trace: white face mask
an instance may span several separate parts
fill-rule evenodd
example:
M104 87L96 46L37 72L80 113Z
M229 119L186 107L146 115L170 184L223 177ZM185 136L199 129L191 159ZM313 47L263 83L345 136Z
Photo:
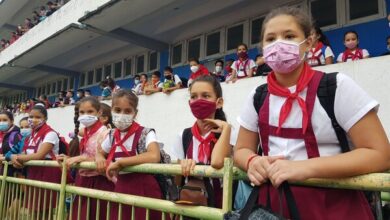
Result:
M193 73L197 72L199 70L199 66L191 66L190 68Z
M89 127L95 123L98 119L98 117L93 115L81 115L80 117L79 115L78 121L83 125L86 127Z
M134 80L134 82L137 86L140 82L140 80Z
M222 72L222 66L216 66L215 69L215 71L219 73L220 72Z
M120 114L112 112L112 119L114 126L120 130L124 130L131 126L131 125L133 122L134 118L134 114Z

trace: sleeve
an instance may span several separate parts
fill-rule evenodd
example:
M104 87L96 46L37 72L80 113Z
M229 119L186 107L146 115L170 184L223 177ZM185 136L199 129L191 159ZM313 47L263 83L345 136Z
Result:
M163 88L163 84L164 83L160 82L159 81L158 88L162 88L161 89Z
M22 152L24 145L24 140L26 139L22 138L19 142L12 147L5 155L5 159L8 161L11 161L11 156L14 154L20 154Z
M347 131L370 111L373 109L378 110L379 103L371 97L359 86L349 77L346 75L338 73L337 78L337 87L335 97L334 111L335 113L336 119L342 128Z
M337 62L342 62L342 59L343 53L340 53L337 58Z
M249 68L251 69L256 68L256 62L255 64L254 60L250 59L249 62Z
M234 61L231 66L231 70L232 69L237 71L236 65L236 61Z
M179 76L175 74L174 76L175 80L175 84L177 85L178 83L182 83L182 82Z
M370 56L369 52L367 51L369 50L364 49L362 50L363 56L364 57Z
M334 57L334 54L332 50L328 45L325 50L325 58L332 57Z
M249 95L245 103L237 120L238 120L239 125L249 130L254 132L258 132L258 115L253 104L253 99L256 89L255 87Z
M231 130L230 141L229 140L231 146L232 144L233 148L236 144L238 135L238 129L235 129L237 128L232 126Z
M54 145L55 146L59 144L59 140L58 135L56 132L50 131L52 132L47 133L45 137L42 142L43 143L49 143Z
M170 152L170 157L171 155L172 160L184 159L184 155L182 139L182 135L183 133L181 132L174 137L174 141L172 146L171 147L168 151Z
M110 139L109 135L110 137L109 133L104 139L102 143L101 142L101 147L104 152L108 154L110 152L111 148Z
M147 147L152 143L155 142L159 143L159 140L158 142L156 134L154 130L151 130L146 136L146 138L145 143Z

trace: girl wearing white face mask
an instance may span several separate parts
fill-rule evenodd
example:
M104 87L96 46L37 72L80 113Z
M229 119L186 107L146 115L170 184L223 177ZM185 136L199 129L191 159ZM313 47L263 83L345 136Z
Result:
M200 64L199 60L195 58L191 58L190 60L189 58L189 63L191 72L190 77L188 81L188 86L191 85L192 81L198 77L202 75L210 75L210 73L206 67Z
M353 31L347 31L344 35L344 39L345 51L342 53L340 53L337 59L337 62L346 62L369 58L369 54L367 50L359 48L359 38L357 32Z
M79 127L80 123L83 127L82 137L80 142L77 135L75 137L70 143L70 153L71 157L66 160L66 164L69 169L74 164L86 161L94 161L98 148L99 142L107 132L107 127L98 119L101 114L101 106L96 97L85 97L78 102L75 107L75 115L74 119L75 123L75 129L74 133L79 135ZM79 169L76 178L75 185L82 187L108 191L112 191L114 188L114 184L103 175L100 175L96 170L84 169ZM79 210L81 219L86 219L87 213L88 211L90 214L90 219L96 219L96 206L97 204L95 199L90 199L89 210L87 208L87 198L81 198L80 211L78 204L80 198L75 198L73 206L73 219L77 219ZM106 216L106 204L104 201L100 201L99 219L104 219ZM65 156L57 158L62 161Z
M121 90L114 95L112 101L112 119L116 129L111 130L109 134L101 144L101 149L96 157L96 162L98 171L105 173L109 179L116 182L114 191L120 193L135 195L160 199L162 196L161 190L158 183L153 175L137 173L123 173L119 171L124 167L147 163L160 163L160 148L154 130L143 127L134 121L137 114L138 99L136 95L128 91ZM135 219L145 219L146 209L135 208ZM127 216L131 216L132 212L131 206L122 206L122 213L123 219L127 219ZM118 204L114 204L110 219L118 219ZM150 211L149 215L150 219L161 219L161 213L156 211Z
M273 70L267 78L267 83L254 89L249 96L238 119L240 127L234 155L235 164L246 172L252 184L258 186L254 192L259 192L259 203L266 205L267 193L270 193L272 211L279 213L279 194L275 188L286 182L302 181L311 178L340 178L375 172L381 172L390 169L390 144L377 115L378 103L373 99L345 74L326 74L313 70L305 61L305 55L312 45L310 35L311 19L302 9L285 7L274 10L267 15L262 26L261 38L265 61ZM365 195L360 191L297 186L290 186L294 196L301 219L374 219ZM291 218L288 208L283 203L284 217ZM257 149L261 140L261 156ZM324 102L324 96L333 102ZM353 143L353 148L349 146L348 140ZM326 90L333 93L320 93Z

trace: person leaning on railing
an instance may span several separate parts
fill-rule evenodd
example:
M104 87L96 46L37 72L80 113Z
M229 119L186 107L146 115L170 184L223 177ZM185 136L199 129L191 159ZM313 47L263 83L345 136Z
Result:
M343 74L327 74L311 69L307 63L302 61L306 52L311 48L310 32L312 23L308 15L299 8L280 8L268 13L262 26L261 38L265 61L273 70L267 80L267 87L261 86L251 92L238 119L240 126L234 157L237 166L245 171L253 185L260 185L260 203L266 205L267 191L270 192L272 210L279 213L279 202L278 191L269 185L277 187L286 181L302 181L311 178L340 178L375 172L381 172L390 169L390 145L377 114L378 104L350 78ZM366 199L361 191L338 189L329 189L297 186L291 188L296 201L301 219L370 219L374 218ZM334 103L328 100L332 100L332 94L316 94L319 90L324 91L324 87L328 91L333 91ZM348 148L345 132L354 146ZM285 217L289 217L287 208L283 207ZM257 149L261 139L261 157ZM335 118L332 122L329 117ZM327 99L322 99L326 95Z

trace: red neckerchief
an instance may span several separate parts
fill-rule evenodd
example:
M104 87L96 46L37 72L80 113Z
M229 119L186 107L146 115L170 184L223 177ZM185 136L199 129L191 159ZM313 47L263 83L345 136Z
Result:
M312 54L313 58L317 58L318 58L322 55L321 54L317 57L316 54L317 52L321 50L323 46L324 46L322 42L318 42L316 47L315 48L311 48L310 51Z
M114 131L113 138L113 144L110 150L109 154L107 158L108 165L112 160L116 151L116 148L119 146L124 153L128 155L129 155L128 151L124 145L123 145L126 140L136 133L136 132L140 127L139 123L133 122L130 127L125 136L121 139L120 131L119 129L115 129Z
M362 49L358 48L355 50L355 54L354 52L353 54L351 50L347 48L344 52L343 55L343 59L342 57L343 62L345 62L349 59L356 60L363 59L363 54Z
M195 71L197 72L191 74L190 77L190 79L195 79L200 76L204 75L208 75L209 74L208 69L203 66L204 65L199 65L199 67L198 71Z
M87 128L84 128L84 135L80 142L80 147L79 145L80 153L80 154L83 153L86 147L86 145L90 137L94 135L103 125L100 121L98 121L90 127L89 132ZM76 133L75 135L77 135Z
M243 65L243 71L245 75L246 76L247 76L246 67L247 66L249 62L249 58L247 59L243 61L242 62L239 58L236 62L236 68L237 74L240 70L240 65Z
M214 133L211 132L205 139L201 136L199 127L197 123L195 121L195 123L191 129L193 135L200 143L199 147L198 148L198 158L199 162L204 162L202 163L208 164L209 161L211 161L211 158L212 144L214 144L218 141L217 140L215 137ZM205 162L205 158L206 156L206 160Z
M314 75L314 70L310 68L310 66L305 62L299 79L296 85L296 89L294 93L291 93L290 90L279 85L276 79L275 73L273 72L268 76L267 80L269 92L273 95L287 98L280 111L278 127L277 132L280 133L281 128L288 116L291 111L292 105L294 100L297 100L302 111L303 116L302 121L303 134L305 133L307 128L308 122L308 117L305 100L300 97L299 93L303 91L311 80Z

